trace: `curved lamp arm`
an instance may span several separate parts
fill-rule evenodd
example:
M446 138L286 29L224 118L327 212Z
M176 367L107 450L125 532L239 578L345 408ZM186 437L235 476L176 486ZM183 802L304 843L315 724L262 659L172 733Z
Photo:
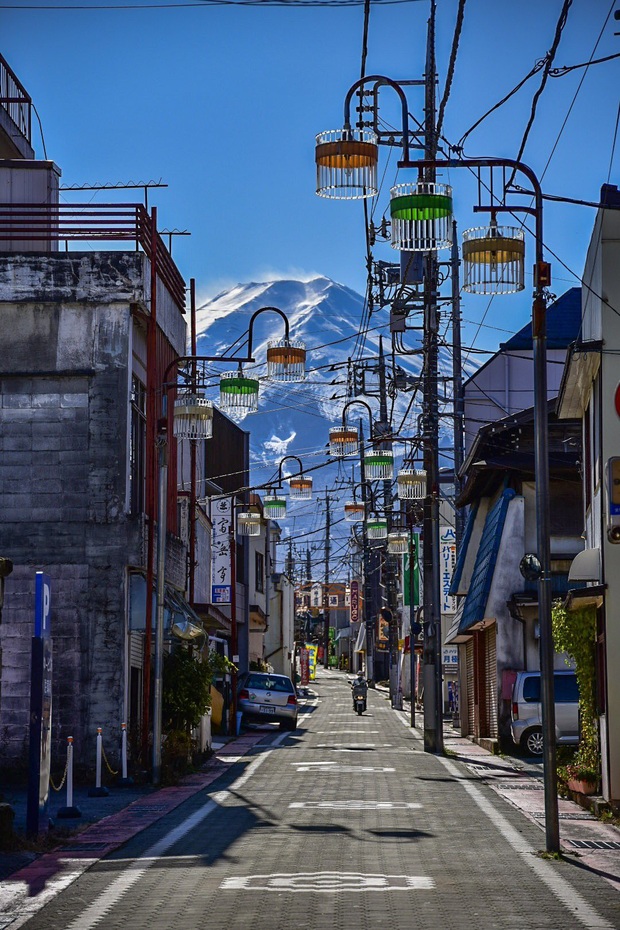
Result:
M278 486L281 486L282 480L282 467L285 461L289 459L293 459L297 461L299 465L299 470L298 475L302 475L304 473L303 466L301 460L298 456L290 454L283 457L279 464L278 481ZM289 477L295 477L294 475Z
M402 133L402 148L404 161L409 161L408 105L406 97L404 92L398 83L392 79L382 75L369 75L358 79L349 89L345 98L344 109L344 130L351 130L350 117L350 108L351 100L355 91L368 82L374 81L380 84L386 84L393 88L399 96L401 103Z
M289 320L285 313L277 307L270 306L261 308L254 312L250 319L248 331L248 355L252 357L253 329L255 320L262 312L271 311L277 313L283 319L285 327L285 339L289 341Z
M370 437L372 440L373 434L373 425L372 410L370 406L366 401L359 399L354 399L344 404L342 414L342 424L343 428L346 428L346 412L349 407L356 404L363 405L367 410L369 415L370 429Z

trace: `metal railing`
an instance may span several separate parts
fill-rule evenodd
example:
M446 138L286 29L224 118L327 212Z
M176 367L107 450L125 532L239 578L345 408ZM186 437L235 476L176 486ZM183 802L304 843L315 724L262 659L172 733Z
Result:
M135 250L142 249L150 261L152 253L152 218L142 204L0 204L0 253L4 243L19 244L20 250L36 251L38 243L45 243L52 247L51 251L69 250L70 242L87 241L99 243L104 241L131 242ZM156 239L156 269L158 275L179 308L185 310L185 282L161 237L158 233Z
M0 105L6 112L23 136L31 143L31 116L32 100L2 55L0 55Z

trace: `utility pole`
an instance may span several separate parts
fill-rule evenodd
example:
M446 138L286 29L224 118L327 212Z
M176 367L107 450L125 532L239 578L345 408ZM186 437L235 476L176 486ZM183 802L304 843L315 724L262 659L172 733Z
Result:
M361 418L359 424L360 448L360 473L362 500L364 504L364 520L362 526L364 590L363 600L364 618L366 633L366 678L374 688L375 674L374 651L375 635L375 612L373 602L372 587L370 575L370 557L369 546L366 528L366 520L368 513L369 496L366 480L364 458L365 451L363 426Z
M455 498L458 499L461 488L461 482L459 474L464 458L464 438L463 434L464 420L464 405L462 367L460 290L460 280L459 269L460 265L457 234L457 223L453 220L453 238L451 254L451 295L452 317L453 367L453 409L454 463L454 488ZM463 508L455 508L455 528L457 555L459 551L464 529L464 515Z
M310 584L312 580L312 575L311 554L309 546L307 546L306 555L306 583Z
M423 386L423 452L424 466L427 473L427 492L424 504L424 548L423 553L424 575L424 641L423 664L424 709L424 751L436 753L443 753L443 689L441 656L442 640L440 602L439 529L439 459L438 372L438 269L436 252L431 251L426 254L424 274L424 363ZM425 80L425 158L431 160L436 157L435 94L435 3L432 2L428 29ZM436 178L435 168L426 168L424 180L434 182Z
M330 536L331 524L330 501L329 492L326 492L325 502L326 506L325 545L325 570L324 593L324 669L329 667L329 590L330 574Z
M385 558L385 574L389 629L389 673L390 697L392 706L396 706L398 689L398 632L397 599L394 556L386 553ZM382 336L379 336L379 374L380 428L383 434L389 433L391 427L388 416L385 365ZM392 482L388 480L383 480L383 500L385 515L388 522L388 530L392 529ZM392 446L391 440L382 442L382 448L391 450Z

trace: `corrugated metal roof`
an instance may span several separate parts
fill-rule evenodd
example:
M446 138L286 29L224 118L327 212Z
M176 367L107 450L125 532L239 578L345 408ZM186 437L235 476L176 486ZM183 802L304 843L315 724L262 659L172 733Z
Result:
M547 349L565 349L579 337L582 319L581 288L573 287L547 307ZM500 351L509 351L523 349L532 349L533 344L532 337L531 323L527 323L521 330L500 346Z
M489 512L486 519L477 553L469 591L465 599L465 605L459 628L459 633L464 633L472 626L484 619L487 602L490 591L507 512L510 502L516 495L515 489L508 488L503 491L501 496Z

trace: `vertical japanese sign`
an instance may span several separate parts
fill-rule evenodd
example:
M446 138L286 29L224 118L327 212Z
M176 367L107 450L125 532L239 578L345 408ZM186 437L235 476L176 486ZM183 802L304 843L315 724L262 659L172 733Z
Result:
M42 572L37 572L35 578L35 621L31 649L31 678L28 791L27 802L27 831L31 836L48 830L48 811L51 753L52 685L51 597L51 578Z
M359 621L359 581L353 580L350 586L350 622L353 623Z
M212 603L216 605L223 604L231 604L231 538L232 498L223 498L212 501L211 516L213 526L212 551Z
M414 532L413 537L413 566L410 563L409 551L404 556L404 585L403 589L404 601L404 605L411 606L410 602L411 598L411 579L410 574L412 566L413 568L413 606L418 607L420 602L419 593L420 582L419 563L419 534Z
M456 610L456 598L449 595L449 591L456 562L456 536L453 528L446 526L440 526L440 572L441 594L441 614L453 614Z
M302 686L308 686L310 679L309 650L304 647L300 649L300 682Z

